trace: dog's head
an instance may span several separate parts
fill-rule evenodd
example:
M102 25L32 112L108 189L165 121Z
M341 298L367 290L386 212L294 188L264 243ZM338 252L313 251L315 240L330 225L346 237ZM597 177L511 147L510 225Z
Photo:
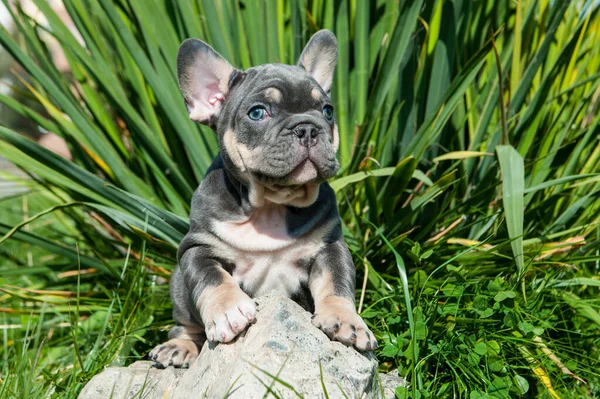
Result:
M218 134L220 151L226 168L250 186L250 199L254 206L261 206L265 198L272 202L301 206L307 206L314 202L318 193L318 185L335 174L338 168L336 153L340 141L332 104L329 97L338 52L336 38L330 31L322 30L313 36L303 51L297 65L265 64L242 71L234 68L206 43L195 39L187 39L180 47L177 61L179 85L191 119L211 126Z

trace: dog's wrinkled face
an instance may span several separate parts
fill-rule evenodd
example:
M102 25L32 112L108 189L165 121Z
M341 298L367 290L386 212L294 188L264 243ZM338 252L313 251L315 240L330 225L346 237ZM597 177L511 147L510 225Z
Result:
M206 44L198 40L188 39L181 46L178 57L178 72L180 87L184 96L191 119L214 127L219 137L220 150L226 166L239 178L249 183L261 185L273 192L289 192L303 186L315 186L334 175L339 167L335 157L339 142L338 131L331 102L328 96L337 59L337 42L330 31L320 31L313 36L303 52L297 65L267 64L241 71L235 69Z
M219 118L218 132L221 137L221 152L226 153L237 168L251 174L253 178L268 185L294 185L318 182L333 176L337 169L336 157L337 135L332 105L327 95L319 85L308 73L298 66L276 65L271 64L253 68L245 72L244 80L232 90L232 94L241 94L227 101Z

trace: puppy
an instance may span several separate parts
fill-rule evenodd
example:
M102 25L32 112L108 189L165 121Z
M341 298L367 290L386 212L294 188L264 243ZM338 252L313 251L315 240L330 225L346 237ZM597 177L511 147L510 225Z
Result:
M179 84L191 119L211 126L218 136L220 154L216 158L192 198L189 230L178 249L178 265L171 278L170 290L176 324L169 332L169 341L153 349L148 356L159 366L189 367L206 339L215 342L229 342L256 319L256 307L252 298L273 291L293 299L306 309L314 313L313 323L331 338L362 351L377 348L376 339L354 308L355 268L349 251L343 240L341 225L334 192L325 180L334 176L338 168L336 153L339 143L338 130L329 96L337 57L337 41L331 31L321 30L314 35L303 51L297 65L265 64L243 71L236 69L204 42L193 39L185 40L179 49L177 63Z

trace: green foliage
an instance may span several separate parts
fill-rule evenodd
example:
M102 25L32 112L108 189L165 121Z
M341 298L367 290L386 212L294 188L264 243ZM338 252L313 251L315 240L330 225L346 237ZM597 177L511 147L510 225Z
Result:
M597 367L600 321L598 296L600 249L599 47L600 23L596 2L447 0L425 1L276 1L64 0L79 36L73 34L43 0L34 0L49 23L41 26L16 5L17 36L0 29L0 43L17 61L28 101L22 103L0 95L0 103L67 140L74 161L62 159L8 128L0 126L0 153L27 172L39 183L31 194L2 201L0 232L11 236L0 245L0 311L4 333L0 353L0 397L75 397L82 385L106 364L125 364L139 358L162 337L170 320L165 282L174 266L175 248L186 230L190 196L218 149L214 133L189 121L175 81L175 56L179 43L188 36L206 40L238 68L269 62L294 63L310 35L322 27L335 31L341 52L332 94L340 131L340 175L331 183L338 194L345 236L357 263L361 311L382 345L378 353L382 370L397 369L411 384L396 391L398 397L425 398L592 397L600 392ZM49 34L58 41L71 67L68 75L57 71L43 38ZM45 211L29 223L12 228L36 213ZM36 206L22 207L24 197Z

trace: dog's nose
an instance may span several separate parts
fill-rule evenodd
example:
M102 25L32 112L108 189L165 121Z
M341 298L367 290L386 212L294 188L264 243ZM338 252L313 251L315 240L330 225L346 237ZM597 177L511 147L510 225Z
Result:
M301 145L309 147L316 145L318 141L318 135L319 133L317 128L313 124L307 123L303 123L298 125L293 129L293 133L299 138Z

